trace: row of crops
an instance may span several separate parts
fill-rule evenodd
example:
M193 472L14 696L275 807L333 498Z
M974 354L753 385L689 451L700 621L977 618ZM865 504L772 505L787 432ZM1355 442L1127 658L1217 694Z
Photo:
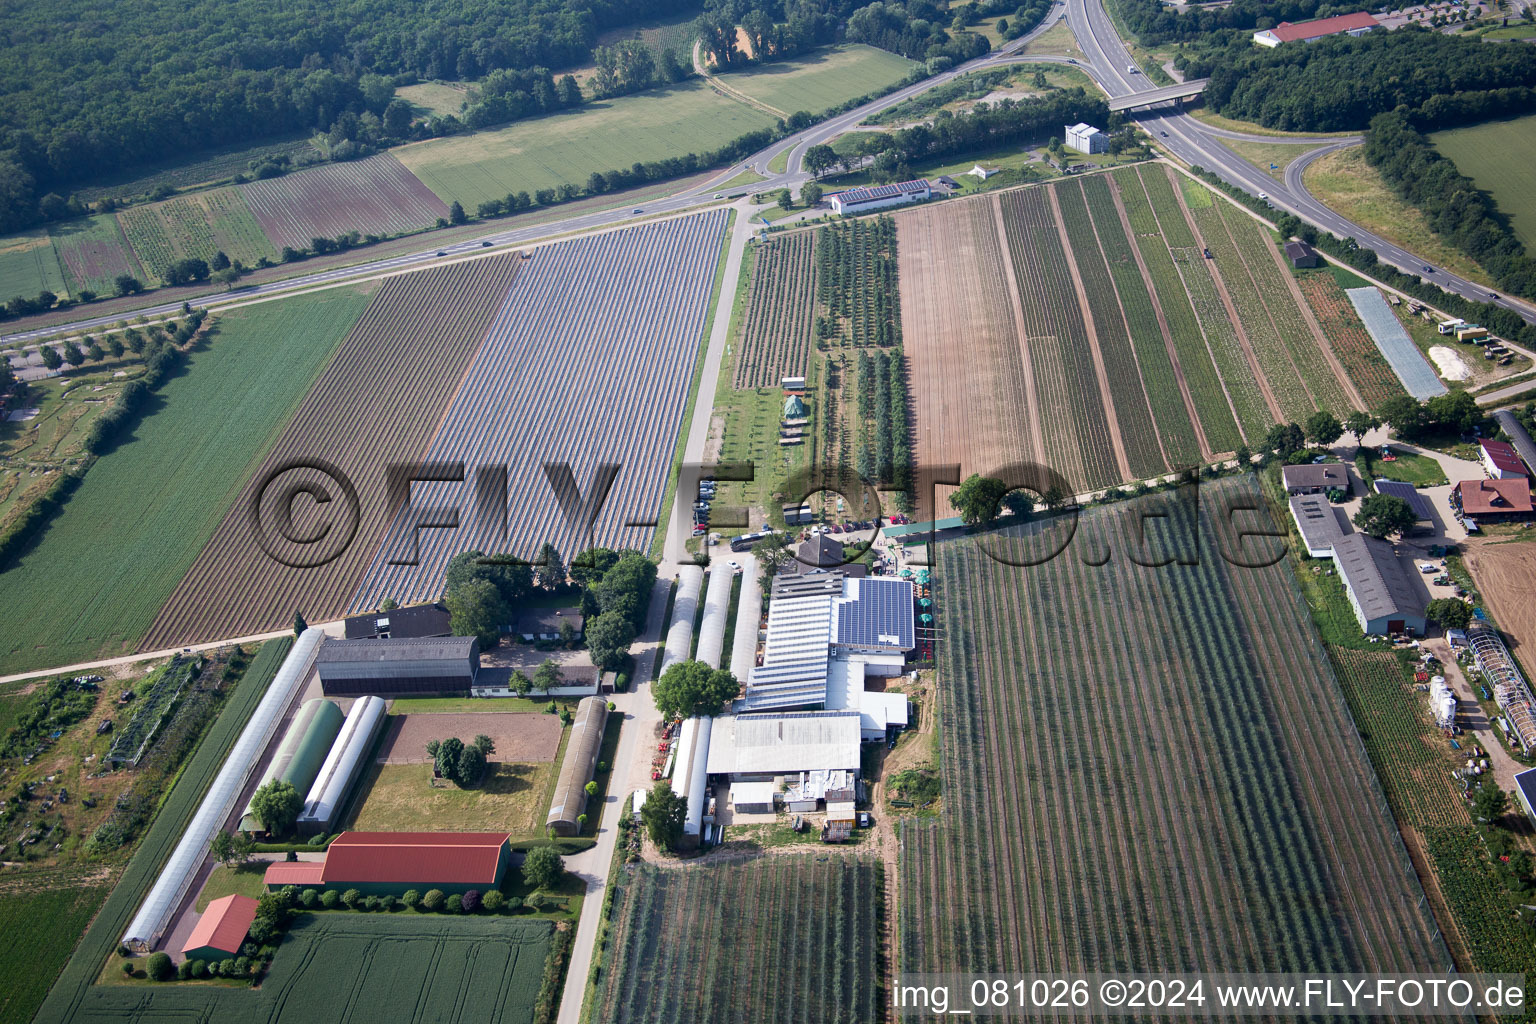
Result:
M351 232L379 235L397 234L426 228L449 216L449 207L389 153L353 162L324 164L287 175L240 185L239 189L265 234L277 248L307 249L316 237L331 238Z
M886 216L838 222L816 232L815 257L815 291L819 307L815 330L820 339L838 338L858 346L895 346L901 343L901 322L897 283L897 239L894 219Z
M883 864L871 857L824 855L768 855L745 863L697 864L679 869L640 864L626 870L616 883L615 929L611 938L610 964L596 980L594 1021L657 1024L752 1024L768 1020L784 1024L857 1024L884 1019L883 984L887 972L882 961Z
M1241 542L1220 509L1260 501L1253 482L1241 478L1206 488L1198 515L1180 496L1161 495L1087 512L1065 552L1030 568L1010 568L963 539L939 547L940 663L946 695L939 749L947 809L938 821L902 825L900 970L1429 970L1448 962L1364 750L1346 741L1352 725L1286 565L1240 570L1220 557ZM1014 562L1039 557L1062 540L1053 527L1037 525L992 536Z
M813 329L815 286L815 242L818 232L796 232L762 245L756 254L749 287L748 303L733 384L737 390L778 385L782 376L805 376Z
M1389 399L1404 393L1401 382L1364 327L1346 295L1329 273L1306 274L1300 281L1301 289L1334 350L1357 387L1368 409L1375 409Z
M905 362L900 352L888 352L881 350L872 356L866 352L860 354L858 365L857 405L864 441L858 452L857 470L861 479L892 487L904 493L910 492L912 485L912 461L908 425L908 407Z

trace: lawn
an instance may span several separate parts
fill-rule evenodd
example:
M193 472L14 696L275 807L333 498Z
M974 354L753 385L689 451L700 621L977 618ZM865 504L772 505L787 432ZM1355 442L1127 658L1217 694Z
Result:
M1452 160L1463 173L1473 178L1478 188L1491 194L1500 209L1509 219L1511 227L1527 247L1536 248L1536 114L1497 121L1436 133L1430 136L1443 155Z
M695 81L664 89L585 105L577 110L518 122L503 129L406 146L392 151L403 164L445 202L457 200L470 210L482 201L520 191L532 192L565 184L584 186L590 174L680 155L716 149L750 131L773 127L772 117L715 93L702 82Z
M819 49L796 59L755 65L746 70L722 75L722 81L734 89L787 115L799 111L817 114L860 96L881 92L906 77L917 64L898 55L864 45L845 45Z
M437 82L427 82L396 88L396 96L411 103L417 116L436 115L460 115L467 95L467 87L461 83Z
M1075 36L1064 18L1058 23L1030 42L1020 51L1022 55L1053 55L1070 57L1080 60L1085 59L1083 52L1076 43Z
M1306 152L1309 147L1281 142L1269 143L1223 139L1222 143L1259 169L1266 172L1277 181L1283 181L1285 169L1292 161Z
M1368 468L1374 477L1408 483L1421 487L1432 487L1446 484L1449 480L1440 464L1428 456L1397 451L1392 461L1384 461L1370 452L1375 450L1362 450L1368 460Z
M160 391L126 440L100 458L40 540L0 575L0 621L6 624L0 671L20 671L133 651L162 603L192 563L249 474L291 416L300 398L369 300L356 290L336 289L288 300L255 305L220 316L214 335Z
M195 910L201 914L213 900L235 894L257 899L266 892L263 880L268 861L253 861L245 864L230 866L221 865L214 868L195 902Z
M1304 185L1317 199L1339 214L1397 245L1426 258L1433 264L1479 283L1491 286L1491 279L1481 267L1446 243L1432 231L1418 210L1407 205L1394 194L1377 172L1366 163L1361 147L1352 147L1325 156L1311 164L1304 173Z
M449 783L432 786L432 765L374 765L360 790L358 807L348 828L366 831L505 831L521 837L540 835L549 807L551 789L561 766L559 760L532 764L492 762L486 777L478 786L466 790Z
M44 289L57 295L67 295L64 273L47 232L42 229L0 238L0 303L16 296L35 297Z
M26 1021L32 1017L88 924L104 902L109 886L104 881L89 885L79 881L61 882L59 887L37 887L41 879L29 878L25 891L19 888L8 889L0 903L0 959L7 967L0 975L0 1021Z

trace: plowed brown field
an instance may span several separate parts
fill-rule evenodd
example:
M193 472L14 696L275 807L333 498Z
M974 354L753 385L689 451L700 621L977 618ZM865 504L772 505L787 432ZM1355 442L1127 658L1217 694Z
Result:
M511 285L521 261L517 253L388 278L303 402L261 467L244 488L209 543L156 618L145 643L153 649L277 628L292 621L296 610L314 622L341 614L389 522L385 467L417 459L425 449ZM311 460L323 460L345 475L357 490L356 534L337 558L312 568L294 568L276 561L261 546L251 510L269 478L286 483L293 474L280 471ZM341 528L333 512L344 503L340 490L319 480L332 499L321 505L300 496L291 506L296 521L288 536L313 536L329 522L333 530ZM281 532L264 518L269 538Z

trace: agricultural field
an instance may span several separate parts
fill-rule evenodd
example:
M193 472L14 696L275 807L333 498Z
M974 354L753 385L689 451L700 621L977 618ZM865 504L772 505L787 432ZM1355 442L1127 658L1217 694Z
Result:
M440 115L461 115L469 87L463 83L433 81L398 87L394 95L411 103L417 116Z
M668 1020L677 1024L776 1021L874 1021L882 1018L885 972L882 968L883 866L876 859L824 853L817 855L770 855L749 861L670 868L641 864L617 876L608 963L597 983L591 1020L618 1023Z
M919 64L891 52L860 44L851 44L819 49L793 59L754 65L742 71L730 71L719 76L727 86L787 116L802 111L817 114L861 96L882 92L906 77Z
M815 263L815 232L798 232L761 244L754 259L745 321L741 332L734 382L737 389L777 386L784 375L805 376L814 329Z
M1364 327L1344 291L1327 270L1301 275L1298 283L1309 305L1315 314L1335 353L1348 371L1368 409L1376 409L1386 400L1404 393L1401 382Z
M44 228L0 238L0 303L20 295L32 299L45 290L60 296L69 294L60 263L49 236Z
M0 954L7 966L0 974L0 1019L11 1021L30 1021L90 921L104 902L110 886L101 880L91 881L31 873L7 878L0 890Z
M569 554L593 545L647 550L654 528L629 524L658 516L696 369L729 211L718 209L562 242L535 250L505 298L422 456L427 461L463 463L468 480L484 469L507 470L506 515L476 516L455 531L421 530L416 564L389 564L410 540L402 518L375 554L349 609L375 608L388 596L403 604L440 595L447 562L459 551L476 549L533 558L544 541ZM589 538L566 522L542 465L566 463L583 495L590 495L601 465L616 467ZM458 503L458 484L417 485L420 503Z
M167 268L179 260L195 258L211 263L216 253L221 251L233 261L252 267L262 258L276 259L277 252L256 221L239 190L232 188L222 188L150 204L131 207L118 214L128 240L140 262L158 278L162 278Z
M360 161L317 166L280 177L243 184L238 189L274 248L307 249L315 237L332 238L351 232L384 236L406 233L433 226L437 220L448 216L447 203L435 196L391 154L381 154Z
M0 672L64 664L134 651L163 603L200 551L247 477L368 300L353 289L338 289L278 302L255 305L219 316L209 339L191 353L183 369L163 383L147 415L132 427L130 436L98 459L40 539L0 573L0 620L8 624L0 654ZM230 595L230 600L243 602L248 595Z
M204 1017L236 1024L272 1024L298 1016L308 1020L362 1020L388 1007L391 1020L531 1024L551 943L552 924L540 919L500 919L418 914L371 915L340 913L301 915L292 926L258 990L195 985L137 986L92 985L82 993L71 1021L144 1024L171 1019ZM55 1021L45 1006L42 1022Z
M115 278L126 273L144 283L150 283L149 276L136 257L115 215L99 214L92 217L56 223L50 226L49 233L59 260L63 267L70 294L77 297L82 290L89 290L101 295L115 294Z
M605 172L634 164L712 150L754 130L772 128L773 117L713 92L706 84L696 80L664 89L590 103L576 110L521 121L502 129L413 144L392 151L402 164L445 203L459 200L468 211L487 199L503 199L508 193L558 188L562 183L583 188L592 172Z
M386 278L364 313L355 298L350 320L337 322L340 347L330 340L319 354L325 372L295 378L282 389L298 410L273 424L273 432L245 450L257 472L237 476L217 513L222 519L205 544L195 548L180 581L153 620L146 642L156 648L274 628L290 623L296 608L316 622L341 614L388 523L385 466L421 455L523 263L515 252ZM326 564L302 569L279 564L261 549L249 513L264 478L315 479L298 467L322 458L351 480L357 491L357 534L339 557ZM311 561L301 549L291 560L298 566Z
M288 160L293 165L300 166L320 160L322 155L311 143L309 133L305 132L282 140L253 145L240 143L201 152L199 159L190 162L174 157L168 162L152 167L136 166L127 174L119 177L103 176L98 184L80 189L76 194L82 201L93 202L109 197L131 200L150 195L163 188L184 189L229 181L239 174L248 174L253 166L267 160Z
M1536 114L1497 121L1434 133L1430 137L1437 147L1463 173L1473 178L1478 188L1490 194L1520 240L1530 249L1536 249Z
M1198 511L1188 495L1161 494L1083 513L1072 536L1047 522L1000 532L990 545L1002 561L964 540L938 547L935 595L942 626L939 660L946 696L939 744L945 806L940 818L902 823L900 969L1132 971L1153 963L1162 969L1363 971L1441 970L1449 960L1365 752L1350 736L1353 725L1283 555L1273 542L1241 537L1240 530L1270 528L1251 513L1229 521L1225 508L1264 506L1255 481L1246 476L1201 487ZM1223 554L1272 563L1264 568L1237 568Z

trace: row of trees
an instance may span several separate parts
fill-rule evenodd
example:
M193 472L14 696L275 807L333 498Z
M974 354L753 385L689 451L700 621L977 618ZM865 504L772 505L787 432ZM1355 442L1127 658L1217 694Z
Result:
M1158 46L1170 43L1206 42L1226 42L1234 38L1245 41L1251 46L1251 33L1256 29L1270 28L1282 21L1294 22L1368 9L1371 4L1357 0L1239 0L1222 6L1197 6L1192 4L1179 9L1171 9L1157 0L1111 0L1114 9L1128 29L1146 44Z
M487 735L479 734L468 745L456 737L429 741L426 745L426 752L432 758L436 774L462 788L470 788L479 783L486 773L489 755L495 751L494 742Z
M1440 153L1431 140L1414 128L1405 112L1391 112L1373 118L1365 142L1365 158L1402 199L1421 211L1432 230L1486 269L1502 289L1528 297L1536 297L1536 263L1497 208L1493 198L1480 190L1472 179L1460 173L1454 163Z

